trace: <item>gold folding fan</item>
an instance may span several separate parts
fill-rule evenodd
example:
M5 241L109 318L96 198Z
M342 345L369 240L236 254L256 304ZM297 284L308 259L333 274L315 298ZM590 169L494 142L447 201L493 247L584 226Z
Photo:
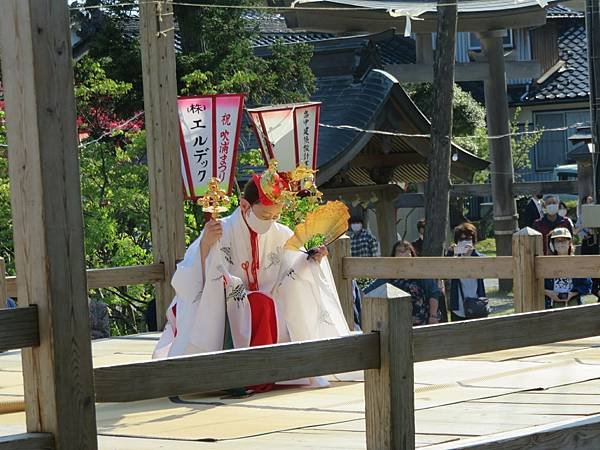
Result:
M318 207L313 211L308 213L304 222L297 225L294 230L294 235L286 243L284 247L285 249L302 251L302 247L309 241L317 236L323 236L325 245L329 245L338 238L345 233L348 227L348 221L350 217L347 206L342 201L330 201L325 204Z

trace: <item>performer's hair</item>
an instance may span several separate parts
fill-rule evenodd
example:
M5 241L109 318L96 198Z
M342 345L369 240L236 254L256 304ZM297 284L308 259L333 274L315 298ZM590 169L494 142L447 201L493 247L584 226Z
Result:
M243 195L244 199L248 201L251 206L259 202L259 191L254 181L251 177L250 179L246 184L243 191Z

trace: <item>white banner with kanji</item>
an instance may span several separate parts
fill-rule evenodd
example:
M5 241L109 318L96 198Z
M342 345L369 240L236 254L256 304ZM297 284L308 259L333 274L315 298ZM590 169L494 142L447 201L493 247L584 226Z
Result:
M275 158L278 162L278 169L282 171L292 171L301 163L312 169L316 169L317 161L320 102L310 102L286 105L281 105L250 109L248 111L254 130L266 163Z
M221 94L217 95L178 98L178 108L180 123L180 142L183 185L186 199L196 200L204 194L210 178L215 177L220 180L220 186L230 194L233 186L244 99L244 94Z

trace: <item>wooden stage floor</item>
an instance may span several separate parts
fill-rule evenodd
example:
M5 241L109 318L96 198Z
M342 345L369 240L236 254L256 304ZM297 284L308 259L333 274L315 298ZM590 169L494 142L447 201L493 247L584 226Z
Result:
M600 413L600 337L581 340L415 364L416 441L418 447L450 448L460 440L475 440L480 437L588 417ZM242 399L225 398L224 393L180 397L122 404L97 404L97 412L100 448L104 450L144 450L167 449L190 450L217 449L365 449L365 433L363 384L359 381L333 382L331 388L313 389L287 387ZM147 360L157 339L156 333L96 341L93 346L95 366ZM0 412L22 399L22 379L19 351L0 354ZM0 413L0 435L24 432L24 412ZM346 375L345 380L361 380L362 373ZM143 378L131 382L144 383Z

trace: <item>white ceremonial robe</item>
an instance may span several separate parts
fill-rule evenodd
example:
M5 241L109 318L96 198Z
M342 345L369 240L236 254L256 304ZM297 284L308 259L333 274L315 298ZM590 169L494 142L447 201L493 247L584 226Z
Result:
M193 242L187 250L184 258L178 265L172 281L176 294L167 314L168 323L155 350L153 357L158 358L223 350L225 330L226 310L230 324L234 348L249 347L251 330L251 309L245 292L251 284L243 263L252 263L252 256L250 232L239 208L230 216L222 220L223 236L212 248L206 258L205 279L203 279L200 252L200 237ZM277 318L278 342L300 341L348 335L349 331L340 303L330 267L325 257L320 264L308 259L304 252L284 250L283 246L293 233L289 228L276 222L267 233L258 236L259 265L257 273L259 291L273 298ZM173 315L174 304L177 311ZM225 288L223 278L227 280Z

